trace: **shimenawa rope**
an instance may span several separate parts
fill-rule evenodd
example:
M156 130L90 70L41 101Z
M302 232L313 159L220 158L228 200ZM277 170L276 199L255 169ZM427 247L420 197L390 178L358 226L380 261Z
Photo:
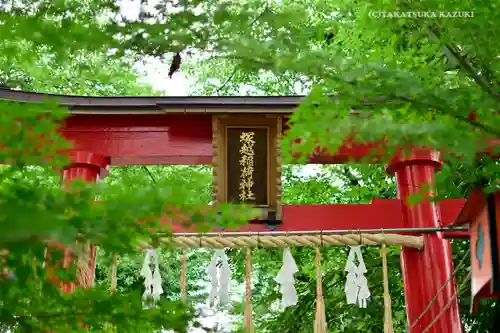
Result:
M176 235L172 237L166 237L161 240L164 245L177 247L200 248L216 248L220 249L228 247L233 248L259 247L270 248L280 248L304 246L315 246L362 245L378 245L382 244L393 245L399 245L412 248L423 249L424 244L423 237L419 236L410 236L394 234L357 234L336 235L287 235L271 236L267 235L263 236L203 236L203 234L194 236Z

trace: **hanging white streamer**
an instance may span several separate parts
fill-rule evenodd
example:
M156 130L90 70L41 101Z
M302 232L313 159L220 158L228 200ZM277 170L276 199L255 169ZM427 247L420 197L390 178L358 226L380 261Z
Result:
M294 259L291 253L289 248L285 248L283 254L283 265L277 275L275 279L281 286L280 291L282 295L281 306L283 308L294 306L298 303L298 299L296 290L294 284L294 274L299 271Z
M162 280L159 267L159 263L157 251L154 249L149 249L146 253L145 259L141 270L140 274L144 279L145 291L143 295L143 299L153 298L155 301L159 300L161 294L163 294L162 284ZM152 272L150 267L151 259L154 259L154 272Z
M368 283L366 278L363 273L359 273L357 278L358 288L359 286L358 299L358 306L361 308L366 308L367 306L368 299L369 299L371 295L368 287Z
M357 279L356 266L354 262L355 259L354 252L351 247L351 250L349 251L348 258L346 264L345 270L348 274L347 273L346 284L344 290L347 300L347 304L356 304L357 299L358 291Z
M215 300L218 295L219 299L219 304L222 305L228 304L230 300L229 293L230 274L230 270L227 256L222 248L214 251L215 252L212 258L211 263L207 268L207 272L211 277L211 290L209 296L209 303L211 307L214 306ZM217 265L219 257L222 262L221 268L218 269Z
M357 246L350 246L350 250L347 261L345 271L348 271L345 289L346 298L348 304L357 304L361 308L367 308L367 302L371 295L368 286L367 278L364 275L367 271L362 255L361 246ZM354 261L356 257L359 261L357 266Z
M222 260L222 265L220 269L219 276L220 281L219 292L219 301L222 306L230 302L229 291L229 286L231 275L230 269L227 256L223 250L219 250L220 252L220 256Z
M219 257L217 253L218 252L215 252L211 260L211 264L208 266L207 270L207 274L211 276L211 288L209 296L209 303L212 308L213 305L218 292L218 285L219 283L217 274L218 276L217 262Z
M364 274L367 273L366 266L364 262L361 250L361 246L354 246L354 252L355 252L359 262L356 270L357 278L357 284L359 288L358 295L358 304L360 308L367 308L367 302L371 295L368 286L368 282Z

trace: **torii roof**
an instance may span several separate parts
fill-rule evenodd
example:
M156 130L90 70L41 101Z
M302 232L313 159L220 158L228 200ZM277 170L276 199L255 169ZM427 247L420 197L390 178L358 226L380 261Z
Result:
M178 97L164 96L87 96L65 95L48 94L6 89L0 89L0 100L27 103L38 103L55 98L61 106L67 106L74 113L80 113L84 110L86 114L99 113L171 113L211 113L228 112L232 110L245 113L282 113L289 114L295 108L304 101L304 96L254 96L250 97L242 96L219 96L215 97L195 96Z

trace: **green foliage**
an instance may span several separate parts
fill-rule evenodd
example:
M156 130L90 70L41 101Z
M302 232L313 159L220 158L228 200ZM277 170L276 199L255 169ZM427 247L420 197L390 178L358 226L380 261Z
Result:
M163 302L161 310L142 310L140 290L129 288L116 296L106 296L107 287L96 290L82 290L73 296L60 296L58 287L50 281L51 274L64 281L72 281L75 277L74 267L69 273L59 265L54 271L42 265L44 261L44 240L49 239L71 247L76 239L89 241L108 253L134 254L143 241L153 242L151 230L165 231L154 217L169 216L169 206L185 207L184 213L198 214L198 209L182 205L184 192L173 183L158 182L157 186L143 186L139 192L136 188L127 188L120 184L102 184L93 185L74 183L70 188L64 189L37 180L40 174L33 175L20 169L2 185L1 198L3 206L0 224L2 230L10 230L0 236L0 247L8 252L3 255L6 259L0 266L7 273L12 275L3 276L0 288L2 303L2 322L26 331L26 325L31 325L37 330L57 329L69 324L71 329L83 318L91 317L88 323L92 329L98 322L115 324L119 330L128 331L186 327L189 316L177 305L177 301ZM205 228L213 224L223 225L227 216L223 210L221 217L208 214L203 222ZM103 204L93 204L95 195L107 198ZM135 318L123 320L123 316L129 316L135 312ZM24 288L28 284L40 289ZM54 265L60 256L54 255ZM202 275L198 267L197 278ZM227 211L233 216L235 211ZM238 222L232 217L232 223Z
M155 184L159 183L185 191L176 193L184 200L182 204L208 204L211 200L211 181L212 177L211 168L204 166L194 166L190 167L182 166L150 166L146 167L131 167L111 168L109 177L103 182L138 190L149 184ZM208 251L194 249L189 252L187 280L188 299L190 303L196 303L204 300L207 296L206 289L203 283L207 281L206 267L211 255ZM120 256L118 261L117 274L117 292L143 292L143 282L139 275L145 255L141 252ZM180 293L180 286L179 282L180 274L181 250L165 248L159 251L160 268L163 280L164 295L167 299L178 300ZM108 286L111 278L110 273L112 258L101 250L98 257L96 272L96 280L99 285Z
M43 244L32 245L24 243L22 249L10 248L12 254L22 252L24 256L20 257L9 255L6 264L10 267L16 267L12 271L14 278L2 279L1 298L3 303L1 320L15 330L20 332L35 331L63 330L68 329L74 332L86 331L82 325L86 324L89 330L102 331L104 323L112 323L119 331L133 332L137 326L149 330L160 328L175 329L181 332L185 329L187 320L191 317L181 304L172 302L161 304L155 309L144 311L140 293L127 291L115 296L110 295L108 290L99 287L86 290L80 289L71 294L62 294L55 288L42 265L44 248ZM75 278L74 274L66 276L65 281Z
M49 53L44 48L40 48L33 56L32 60L28 63L19 59L8 59L0 56L0 83L13 88L17 88L28 91L34 91L57 94L96 95L108 96L119 95L157 95L158 93L148 86L137 82L139 76L131 69L133 62L128 59L113 59L102 53L81 51L77 54L68 56L64 61L60 61Z
M80 1L22 0L0 2L0 81L8 86L46 92L85 94L155 94L154 90L137 82L137 74L130 70L133 60L144 55L163 57L172 52L194 49L206 51L210 56L188 64L186 70L201 84L191 93L224 94L292 94L305 91L310 95L294 115L285 147L297 136L304 140L293 148L309 154L318 143L334 152L355 127L358 141L373 141L385 136L388 160L396 145L414 144L440 149L446 161L437 181L438 197L461 197L478 183L497 188L498 162L488 158L475 159L489 137L499 136L498 44L491 37L498 33L496 1L470 2L426 0L415 2L376 0L369 3L352 0L334 1L266 1L260 0L214 1L186 0L175 4L160 1L155 11L140 11L138 19L123 18L115 1L103 0ZM141 311L138 280L128 275L139 260L133 254L141 241L152 241L148 226L159 227L157 216L178 204L195 222L201 219L196 207L186 205L209 202L208 174L205 170L175 169L182 176L161 178L160 169L151 168L152 177L142 168L128 168L99 185L74 184L64 191L53 169L63 167L68 161L58 153L69 145L56 135L56 123L65 118L65 111L52 105L19 104L0 102L1 149L0 160L13 165L0 170L0 231L0 248L8 250L8 262L0 265L15 275L0 282L0 322L22 331L56 329L78 330L80 314L89 319L89 328L97 330L106 321L116 324L121 332L184 327L189 318L174 300L165 300L160 309ZM123 254L119 283L120 295L108 296L104 286L63 296L47 281L40 241L49 238L70 245L78 237L99 245L105 253ZM366 203L372 198L394 198L394 184L379 166L323 167L319 176L304 180L293 174L293 167L285 170L286 201L296 203ZM284 311L268 311L278 298L272 277L279 267L280 252L259 251L255 297L259 331L310 331L314 296L311 252L301 248L294 253L303 268L298 285L303 305ZM343 251L337 248L325 251L325 292L331 329L347 332L351 329L381 331L379 256L375 248L365 251L375 300L365 312L346 307L341 291ZM469 317L465 296L462 313L469 332L498 331L499 302L494 302L481 317ZM472 18L423 17L377 18L372 12L444 11L475 11ZM394 271L391 282L397 330L403 331L404 311L399 274ZM221 221L215 214L203 220L211 225L234 224L245 220L245 214L235 218L235 208L226 207ZM179 253L166 251L163 260L176 262ZM390 252L390 268L398 267L397 251ZM458 258L465 256L463 244L453 244ZM192 258L195 267L205 259L206 254L201 252ZM176 270L170 269L165 283L172 287ZM203 276L202 270L189 268L193 279ZM100 205L91 203L96 195L105 201ZM236 263L242 255L240 251L231 251ZM106 277L105 259L98 273ZM353 108L359 112L356 118L349 112ZM175 288L166 294L174 299ZM326 43L325 33L334 35Z

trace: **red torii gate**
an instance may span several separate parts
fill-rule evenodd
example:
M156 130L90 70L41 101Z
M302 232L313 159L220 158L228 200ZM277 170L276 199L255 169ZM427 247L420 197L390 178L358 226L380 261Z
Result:
M71 114L61 130L62 134L75 145L70 155L73 163L62 173L65 180L81 178L89 182L97 182L110 166L137 165L189 165L212 164L212 116L216 114L279 114L286 118L304 100L300 97L99 97L61 96L6 90L0 90L0 99L22 102L41 102L49 97L56 98L59 104L70 108ZM407 205L406 200L413 193L422 191L423 185L434 182L434 175L441 163L439 154L421 150L415 150L406 158L394 157L387 170L389 174L396 176L398 199L374 199L371 204L284 205L282 211L282 223L276 231L359 230L382 228L422 228L447 226L455 220L464 205L464 199L443 200L438 203L422 202L416 205ZM426 234L424 251L404 248L401 255L402 271L405 288L406 306L409 327L414 326L410 333L418 333L436 318L443 307L454 297L455 291L454 281L440 291L441 286L445 285L453 270L451 247L446 237L468 237L468 233L450 233L439 232ZM309 163L335 164L358 160L368 155L375 145L350 144L343 147L335 154L319 153L310 158ZM437 333L462 333L462 328L457 299L452 304L428 332ZM242 227L240 231L267 231L266 226L253 224ZM438 298L422 318L417 319L434 297Z

